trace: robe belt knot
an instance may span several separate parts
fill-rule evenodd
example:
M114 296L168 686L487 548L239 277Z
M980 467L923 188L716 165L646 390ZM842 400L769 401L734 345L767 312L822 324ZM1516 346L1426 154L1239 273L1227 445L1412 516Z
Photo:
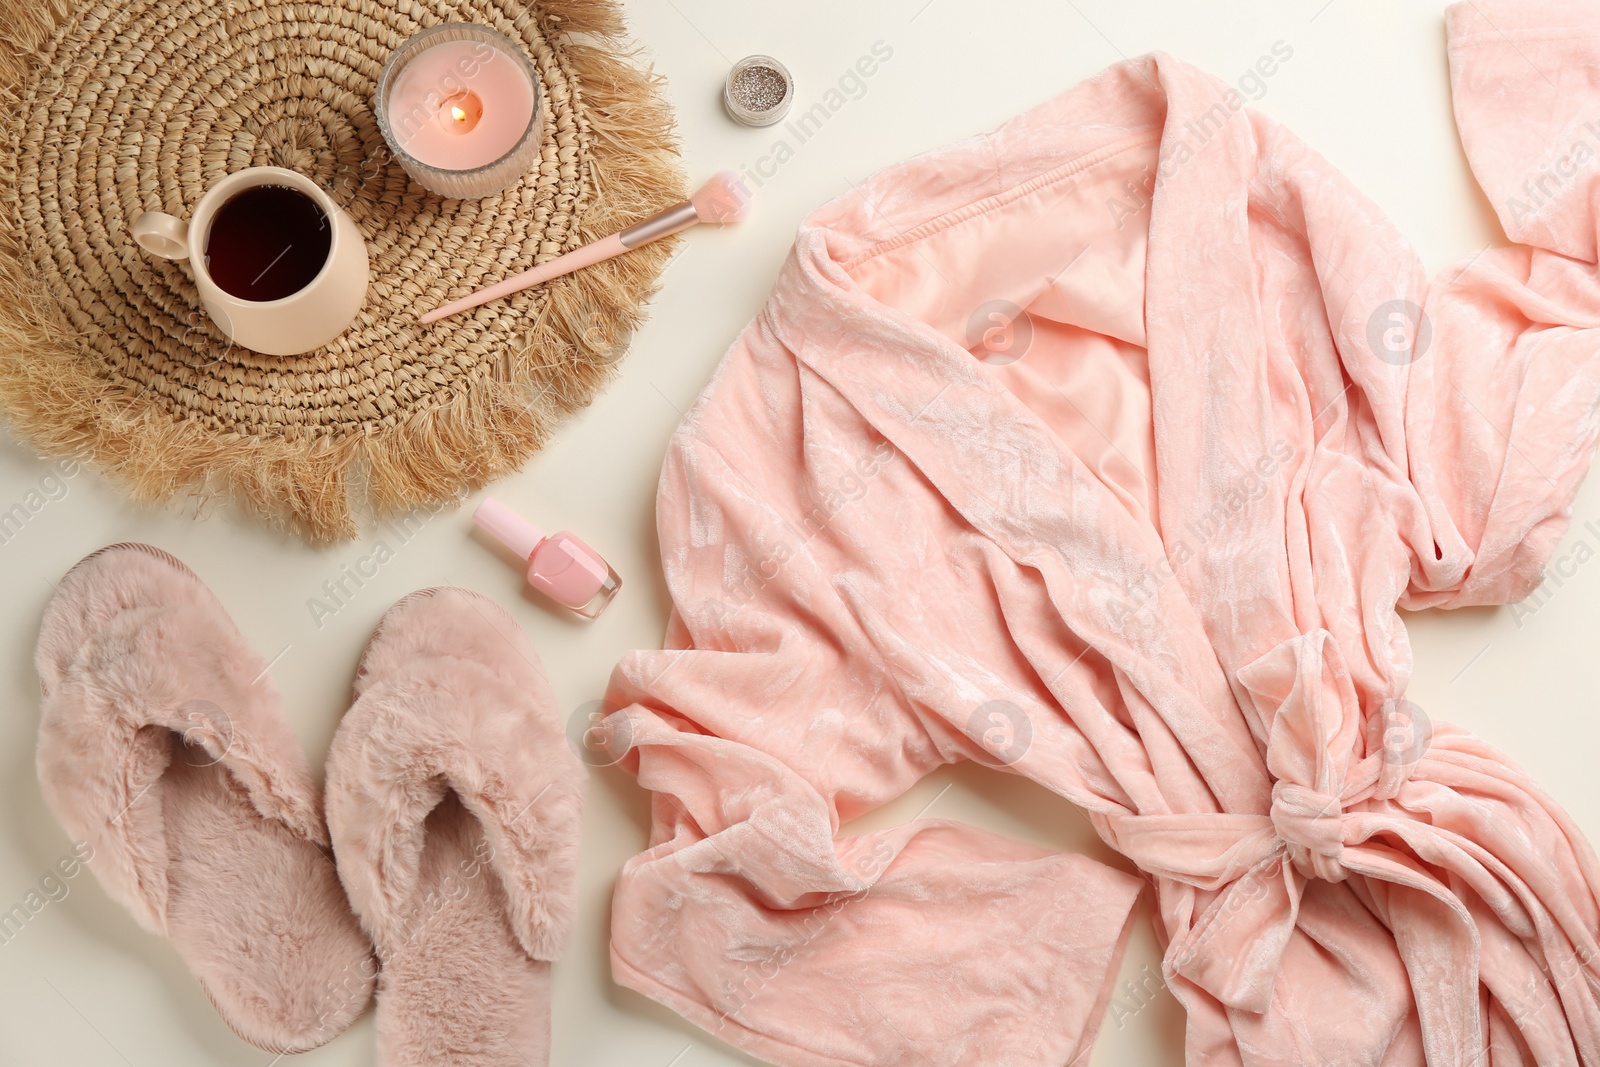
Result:
M1273 785L1270 816L1276 835L1284 845L1296 869L1307 878L1316 878L1331 882L1343 881L1346 873L1340 861L1343 851L1343 811L1339 798L1290 782L1280 780Z
M1369 802L1393 799L1410 776L1427 745L1427 725L1412 706L1396 698L1370 723L1331 633L1321 628L1285 639L1235 673L1246 699L1239 704L1253 737L1265 739L1265 767L1254 750L1241 749L1236 781L1254 777L1260 798L1243 810L1101 814L1093 818L1105 838L1152 876L1207 892L1189 923L1189 934L1170 943L1163 970L1189 979L1232 1008L1265 1012L1282 955L1292 935L1305 880L1344 881L1356 869L1369 874L1372 866L1361 857Z

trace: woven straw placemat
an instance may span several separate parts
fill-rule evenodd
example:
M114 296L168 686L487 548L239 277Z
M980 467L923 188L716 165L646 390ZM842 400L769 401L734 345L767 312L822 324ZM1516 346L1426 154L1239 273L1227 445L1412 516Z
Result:
M438 507L520 466L564 415L586 403L607 378L674 243L671 239L426 328L415 323L423 311L626 225L687 196L658 79L620 51L621 20L612 0L90 0L0 0L0 336L0 407L13 433L43 452L85 458L148 502L192 494L200 506L229 495L260 515L321 542L356 535L359 517ZM354 325L334 343L303 357L265 357L230 344L200 308L189 265L150 257L130 238L130 222L147 209L187 217L216 178L252 165L279 165L311 176L347 209L369 242L372 270L367 303ZM543 142L540 166L506 193L477 200L447 201L413 184L385 148L370 107L376 78L392 50L418 29L450 20L483 23L524 44L542 78Z

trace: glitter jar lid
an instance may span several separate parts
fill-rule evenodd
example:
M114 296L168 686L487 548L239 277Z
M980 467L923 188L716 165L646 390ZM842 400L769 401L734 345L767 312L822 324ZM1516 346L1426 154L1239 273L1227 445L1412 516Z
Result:
M723 95L725 108L734 119L749 126L767 126L781 120L788 111L794 94L793 79L785 66L770 56L751 55L735 63L726 79Z

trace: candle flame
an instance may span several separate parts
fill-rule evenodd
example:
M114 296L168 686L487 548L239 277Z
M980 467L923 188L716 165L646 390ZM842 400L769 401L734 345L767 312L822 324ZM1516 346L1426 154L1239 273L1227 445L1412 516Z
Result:
M454 120L458 123L463 122L466 118L466 112L458 106L452 106L451 111Z

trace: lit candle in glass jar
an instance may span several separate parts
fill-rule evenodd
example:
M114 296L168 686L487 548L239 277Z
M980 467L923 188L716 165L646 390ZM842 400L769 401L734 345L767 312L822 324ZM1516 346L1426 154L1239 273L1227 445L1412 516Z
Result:
M406 171L427 189L451 197L484 196L504 189L528 173L538 155L538 85L535 70L520 47L495 31L468 24L447 24L423 31L401 44L379 77L376 110L381 132Z

